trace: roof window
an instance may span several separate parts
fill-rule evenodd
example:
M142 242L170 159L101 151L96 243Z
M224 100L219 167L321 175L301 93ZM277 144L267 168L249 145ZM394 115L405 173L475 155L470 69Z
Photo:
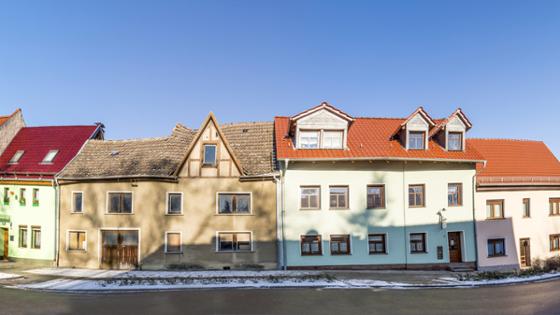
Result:
M47 154L45 156L42 162L43 163L52 163L54 159L58 153L60 151L56 150L49 150Z
M18 150L12 157L9 161L8 163L11 164L17 164L23 155L25 151L23 150Z

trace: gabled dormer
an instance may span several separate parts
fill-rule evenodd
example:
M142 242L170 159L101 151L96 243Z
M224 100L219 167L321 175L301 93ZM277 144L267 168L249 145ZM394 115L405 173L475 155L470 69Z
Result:
M466 132L472 128L472 124L460 108L459 108L451 114L448 118L439 123L437 127L432 130L430 137L434 138L438 144L448 151L465 151L466 145Z
M290 118L290 136L296 149L347 149L347 144L348 130L354 119L350 116L327 103L328 102L324 102L319 105L296 115Z
M393 138L399 139L402 145L408 150L427 150L428 148L429 138L430 132L436 125L434 121L426 112L423 107L419 107L410 115L406 118L393 135Z

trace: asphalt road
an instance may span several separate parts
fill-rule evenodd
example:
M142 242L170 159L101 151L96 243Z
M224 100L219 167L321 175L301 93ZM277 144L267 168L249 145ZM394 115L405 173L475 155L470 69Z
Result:
M518 314L560 314L560 280L547 282L510 286L490 287L469 289L397 290L352 289L269 289L193 290L187 291L102 294L66 294L24 291L12 289L0 289L0 314L112 314L290 314L320 315L331 314Z

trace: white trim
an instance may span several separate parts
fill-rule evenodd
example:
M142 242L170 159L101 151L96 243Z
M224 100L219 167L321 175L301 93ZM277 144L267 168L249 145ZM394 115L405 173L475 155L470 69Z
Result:
M173 191L168 191L167 193L166 191L165 214L168 215L183 215L184 213L184 194L183 192ZM169 210L169 195L171 194L180 194L181 196L180 209L180 213L170 213Z
M84 201L84 192L82 191L71 191L71 210L70 212L74 214L82 214L85 212ZM77 193L81 193L82 195L82 208L80 212L75 211L75 201L74 194L76 194Z
M66 243L65 250L68 252L87 252L88 239L87 230L68 229L67 231L66 229ZM85 233L85 240L84 249L69 249L69 236L71 232L81 232Z
M230 216L234 215L238 216L249 215L253 215L253 198L252 191L217 191L216 194L216 203L215 214L218 215ZM240 213L236 212L228 213L220 213L219 210L219 195L221 194L231 194L244 195L248 194L250 198L249 203L249 212L247 213Z
M132 191L106 191L106 201L105 214L112 215L130 215L134 214L134 192ZM130 193L131 195L131 212L129 213L115 213L109 212L109 194L111 193Z
M224 230L220 231L216 231L215 234L215 252L218 253L247 253L254 252L253 239L253 231L241 230L229 230L225 231ZM220 251L219 248L219 234L221 233L249 233L250 235L250 251L236 251L232 250L230 251Z
M166 231L164 237L164 253L167 254L182 254L183 252L183 243L182 232L180 231ZM179 234L180 240L180 251L178 252L168 252L167 245L167 238L168 234Z
M138 232L138 243L137 264L140 265L141 259L141 229L139 228L114 227L103 227L98 229L98 266L101 267L102 257L101 258L102 236L102 231L134 231L134 230Z

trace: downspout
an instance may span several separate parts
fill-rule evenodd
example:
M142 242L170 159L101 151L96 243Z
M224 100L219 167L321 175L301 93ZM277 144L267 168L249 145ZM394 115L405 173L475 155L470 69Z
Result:
M476 200L475 196L476 192L476 172L475 170L475 175L473 175L472 184L472 204L473 210L472 208L473 220L474 241L475 253L475 262L476 270L479 270L479 264L478 243L477 229L476 216Z
M280 177L274 176L274 179L276 191L276 235L277 257L277 269L283 270L283 255L284 257L283 248L283 238L281 224L280 225L281 219L281 208L282 210L281 203L282 194L281 181L281 174Z
M289 162L289 159L285 160L284 170L281 169L281 225L282 245L282 249L283 253L282 260L282 269L287 271L287 247L285 233L285 174L287 170Z
M407 206L406 208L407 200L407 193L408 189L406 187L406 162L403 162L402 166L403 182L402 180L403 186L403 230L404 236L403 240L404 248L404 256L405 260L404 263L405 269L408 269L408 260L407 239L407 231L406 212Z
M57 177L55 175L54 179L55 199L55 241L54 239L55 246L55 264L57 268L59 265L59 252L60 230L60 188Z

